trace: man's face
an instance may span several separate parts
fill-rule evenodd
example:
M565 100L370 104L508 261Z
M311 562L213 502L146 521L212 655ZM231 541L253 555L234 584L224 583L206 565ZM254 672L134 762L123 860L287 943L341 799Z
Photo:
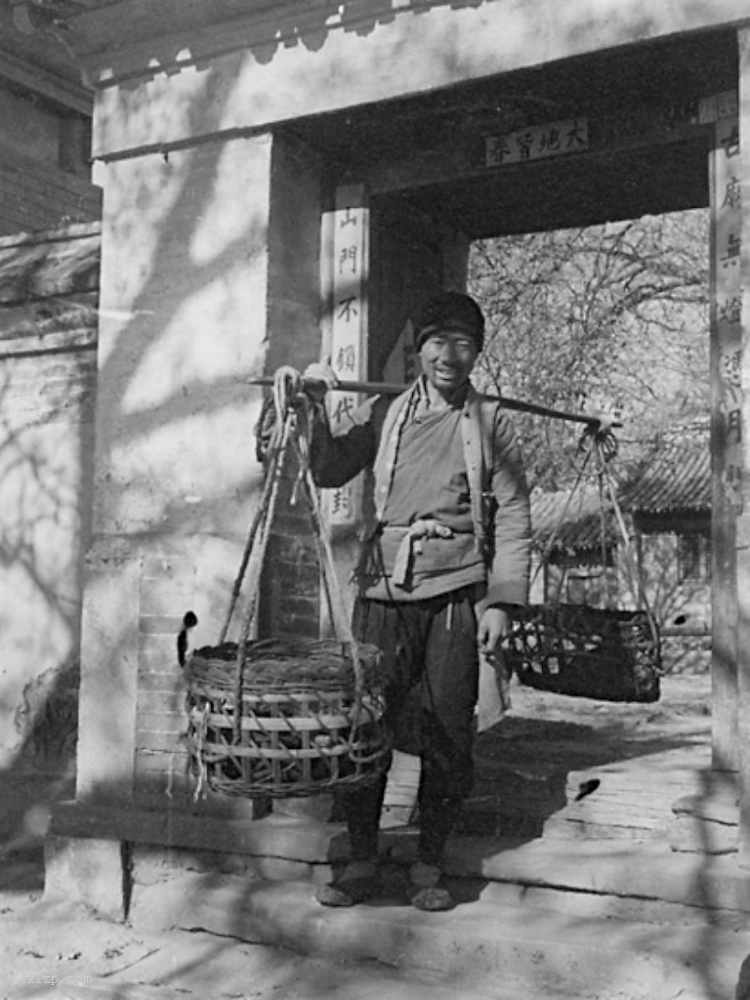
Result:
M477 345L472 336L462 330L436 329L424 342L420 350L420 356L423 372L429 383L442 395L449 396L467 383L478 354Z

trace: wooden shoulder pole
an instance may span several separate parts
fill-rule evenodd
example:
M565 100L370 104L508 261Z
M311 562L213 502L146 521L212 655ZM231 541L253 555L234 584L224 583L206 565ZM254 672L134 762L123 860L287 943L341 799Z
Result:
M493 394L487 394L487 398L498 402L502 407L517 411L530 413L550 418L582 423L595 428L605 423L612 427L622 427L620 422L609 422L604 416L569 412ZM351 392L373 395L397 395L406 390L409 386L390 383L383 383L363 381L341 381L330 391ZM247 380L250 385L270 386L274 383L271 377L262 376Z

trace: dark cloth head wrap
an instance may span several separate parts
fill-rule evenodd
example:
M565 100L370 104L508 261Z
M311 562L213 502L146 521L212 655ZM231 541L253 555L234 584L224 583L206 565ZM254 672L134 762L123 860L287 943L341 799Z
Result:
M485 323L482 311L473 298L462 293L450 291L433 298L426 304L417 318L415 339L417 350L421 348L427 338L432 334L439 331L461 331L471 336L476 343L478 352L483 348Z

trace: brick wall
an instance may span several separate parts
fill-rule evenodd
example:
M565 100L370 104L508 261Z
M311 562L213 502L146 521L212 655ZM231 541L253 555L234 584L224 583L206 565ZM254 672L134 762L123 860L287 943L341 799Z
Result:
M261 598L259 610L259 632L261 636L297 635L316 638L320 635L321 613L320 565L313 529L307 504L301 499L292 502L296 478L296 465L290 455L281 486L261 582Z
M290 365L300 370L320 356L320 236L321 223L320 166L316 154L308 147L292 138L285 137L274 143L272 184L275 192L269 234L270 279L269 284L269 321L271 329L279 332L270 340L266 362L269 375L282 365ZM309 513L304 502L292 503L297 471L296 463L290 458L284 476L266 562L267 570L262 581L259 631L262 636L282 636L288 634L317 637L320 631L320 574L317 551Z
M99 234L95 229L0 240L0 529L0 557L4 567L0 582L0 624L3 636L3 659L0 680L0 757L57 753L74 747L75 713L70 713L71 685L77 683L82 551L89 535L91 494L90 477L96 383L97 306Z
M5 151L0 151L0 237L22 232L35 232L75 223L96 222L101 216L101 189L76 175Z
M176 656L176 641L185 612L194 608L201 589L194 560L167 545L142 557L139 576L138 613L138 667L135 748L134 789L136 803L146 808L203 808L211 812L236 811L237 803L227 802L203 786L199 804L191 802L197 786L183 738L187 728L185 678ZM296 477L292 468L288 469L282 485L274 523L277 529L268 541L257 622L259 636L320 635L320 576L317 552L308 511L303 503L290 503ZM251 592L246 585L233 624L235 633L240 629L242 609ZM213 621L213 643L224 620Z
M138 665L134 786L136 802L147 807L165 807L169 799L174 806L189 801L192 791L186 747L183 738L187 723L185 708L186 688L176 654L176 638L180 630L184 613L193 607L195 590L195 565L189 558L172 553L153 552L142 559L139 587Z
M37 428L46 425L66 423L76 426L93 423L96 383L96 345L94 336L87 330L61 331L61 336L55 338L55 347L47 351L43 349L25 355L18 350L10 354L3 353L4 345L0 344L0 377L6 426Z

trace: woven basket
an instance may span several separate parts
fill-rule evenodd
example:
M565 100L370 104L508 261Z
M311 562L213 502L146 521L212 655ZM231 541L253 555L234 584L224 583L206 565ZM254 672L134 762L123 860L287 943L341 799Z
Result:
M567 695L613 701L652 702L660 698L661 656L659 634L653 619L646 612L600 609L583 606L558 604L533 606L513 610L511 631L505 656L508 663L523 684L534 688Z
M383 721L384 704L378 650L371 646L358 646L361 686L357 691L351 644L331 640L294 639L247 642L242 677L240 719L236 717L235 693L238 646L234 642L195 650L186 667L188 686L188 728L187 741L198 783L224 795L288 797L305 796L356 784L360 786L378 778L388 766L389 752Z

